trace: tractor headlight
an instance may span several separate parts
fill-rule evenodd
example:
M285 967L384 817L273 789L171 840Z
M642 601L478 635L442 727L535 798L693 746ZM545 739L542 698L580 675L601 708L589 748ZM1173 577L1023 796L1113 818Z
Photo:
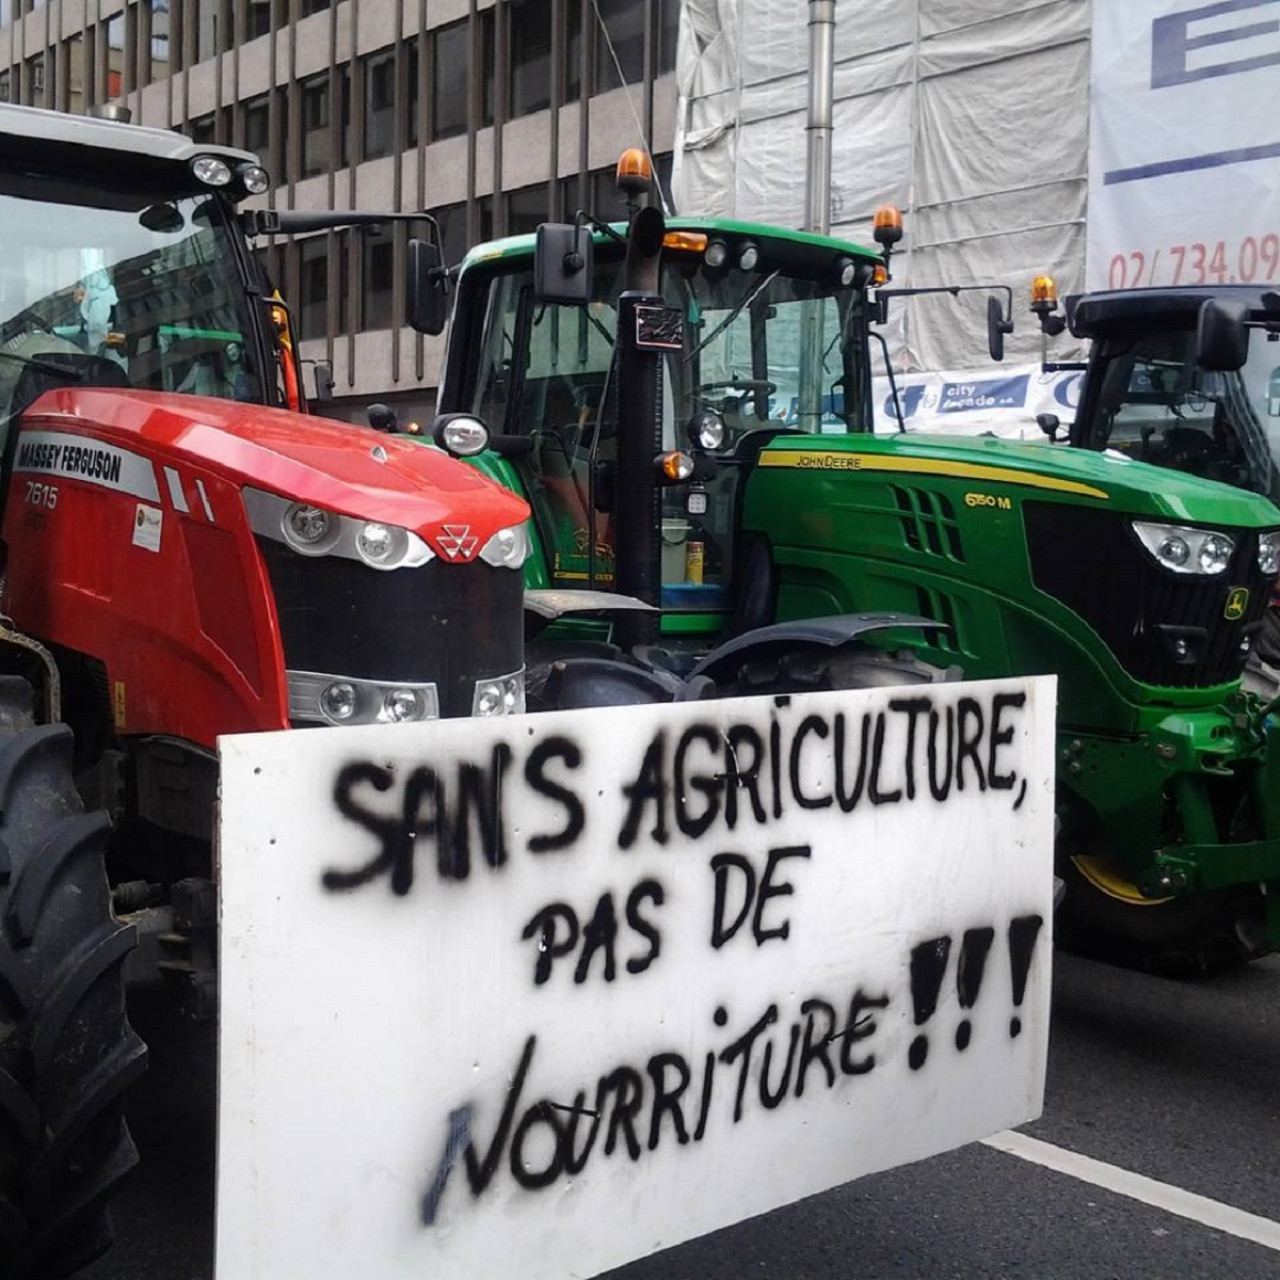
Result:
M244 488L242 494L250 524L255 534L284 543L298 553L313 557L331 555L352 559L379 570L417 567L433 559L435 554L423 539L413 532L385 522L355 518L329 511L308 503L293 501L258 489Z
M480 558L491 565L515 569L521 568L531 552L531 543L526 525L522 524L499 529L486 543L480 553Z
M525 712L525 674L523 670L512 674L478 681L475 686L472 714L478 717L491 718Z
M489 447L489 432L487 426L476 417L462 413L440 415L432 426L432 435L437 445L455 457L472 457L482 452Z
M1235 542L1230 536L1217 531L1137 521L1132 527L1142 544L1158 563L1175 573L1208 576L1214 576L1226 572L1235 551ZM1276 535L1277 566L1280 570L1280 535Z
M1257 556L1259 570L1265 577L1273 578L1280 574L1280 531L1260 535Z
M270 178L265 169L258 165L246 163L238 167L236 173L246 193L250 195L260 195L266 193L270 186Z
M365 562L376 568L393 568L404 560L408 546L408 533L403 529L378 522L366 522L356 536L356 545L358 553Z
M726 434L726 427L723 418L715 410L704 409L696 413L690 423L689 432L691 442L702 451L710 453L716 452L723 447Z
M415 722L439 718L439 706L435 683L412 684L382 681L305 671L286 671L290 720L296 724L357 725Z
M285 512L280 527L285 540L296 550L307 555L324 555L330 550L337 535L339 518L320 508L305 503L293 503Z
M207 186L216 187L226 187L232 182L232 172L230 166L223 159L213 156L199 156L191 161L191 170L196 179Z

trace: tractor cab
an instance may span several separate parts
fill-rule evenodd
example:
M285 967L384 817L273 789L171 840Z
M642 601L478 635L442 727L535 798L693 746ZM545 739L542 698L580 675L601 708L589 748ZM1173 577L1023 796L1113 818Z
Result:
M652 439L659 537L660 602L667 632L719 632L733 603L742 486L761 449L779 434L868 430L866 288L879 262L876 253L814 237L738 222L678 218L665 222L652 294L662 307L649 307L640 340L653 359L656 422ZM588 260L571 294L557 293L542 281L548 249L529 236L511 238L472 252L462 265L442 410L479 417L490 428L503 473L530 500L544 553L537 586L617 591L618 506L625 483L618 465L619 423L628 409L618 346L620 299L629 286L626 227L580 227L580 239L590 238Z
M1066 328L1091 344L1079 409L1066 437L1075 448L1116 451L1129 458L1228 484L1278 499L1280 490L1280 294L1255 286L1175 287L1102 292L1066 299L1066 316L1058 313L1051 278L1040 278L1032 301L1047 335Z
M194 394L264 404L282 404L276 344L263 303L261 277L238 224L234 200L265 191L270 181L251 154L226 148L198 147L172 133L41 112L41 131L32 131L30 111L0 106L0 129L7 161L0 183L0 418L1 430L48 389L71 386L99 386Z
M258 236L405 220L422 224L428 239L409 241L419 289L410 321L426 333L443 329L444 285L435 226L427 215L237 210L238 202L266 193L271 181L252 153L197 143L173 132L0 104L0 149L5 156L0 191L0 434L45 391L66 386L98 386L203 396L306 412L289 312L267 280L251 242Z

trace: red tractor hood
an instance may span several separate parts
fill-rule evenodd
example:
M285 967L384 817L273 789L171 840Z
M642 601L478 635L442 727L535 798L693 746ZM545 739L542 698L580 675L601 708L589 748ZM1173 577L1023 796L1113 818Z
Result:
M348 516L392 524L414 531L439 552L443 527L466 524L481 547L497 530L521 523L529 514L527 503L458 461L422 443L322 418L218 399L109 388L84 387L50 390L23 415L23 430L72 432L164 462L199 468L240 487L251 486ZM457 559L455 538L447 555Z

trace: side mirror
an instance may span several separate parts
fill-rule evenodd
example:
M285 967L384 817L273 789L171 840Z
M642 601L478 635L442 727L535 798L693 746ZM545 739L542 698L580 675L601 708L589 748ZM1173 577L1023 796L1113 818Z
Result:
M571 305L583 305L591 300L593 273L593 243L590 229L586 226L546 223L537 228L534 268L534 291L538 301Z
M398 422L396 413L392 408L382 403L375 403L368 406L367 415L369 425L375 430L386 433L394 433L397 429Z
M1202 303L1198 315L1196 335L1196 360L1200 367L1209 371L1228 372L1238 370L1247 362L1249 338L1247 325L1248 309L1243 303L1210 297Z
M989 354L993 362L1001 362L1004 357L1004 337L1013 331L1013 320L1005 318L999 297L989 296L987 303L987 323Z
M331 365L318 361L314 368L313 376L314 382L314 398L317 404L330 404L334 398L334 382Z
M442 266L440 248L432 242L411 238L407 243L406 302L406 323L418 333L434 336L444 332L448 314L447 274Z
M1036 423L1053 444L1057 442L1057 432L1060 427L1060 418L1056 413L1044 412L1036 415Z

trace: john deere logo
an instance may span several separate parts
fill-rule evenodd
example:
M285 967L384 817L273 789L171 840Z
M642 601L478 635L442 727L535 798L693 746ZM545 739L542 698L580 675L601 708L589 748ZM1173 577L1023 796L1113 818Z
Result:
M1229 592L1224 610L1224 617L1230 621L1238 620L1244 615L1249 601L1249 590L1245 588L1234 588Z

